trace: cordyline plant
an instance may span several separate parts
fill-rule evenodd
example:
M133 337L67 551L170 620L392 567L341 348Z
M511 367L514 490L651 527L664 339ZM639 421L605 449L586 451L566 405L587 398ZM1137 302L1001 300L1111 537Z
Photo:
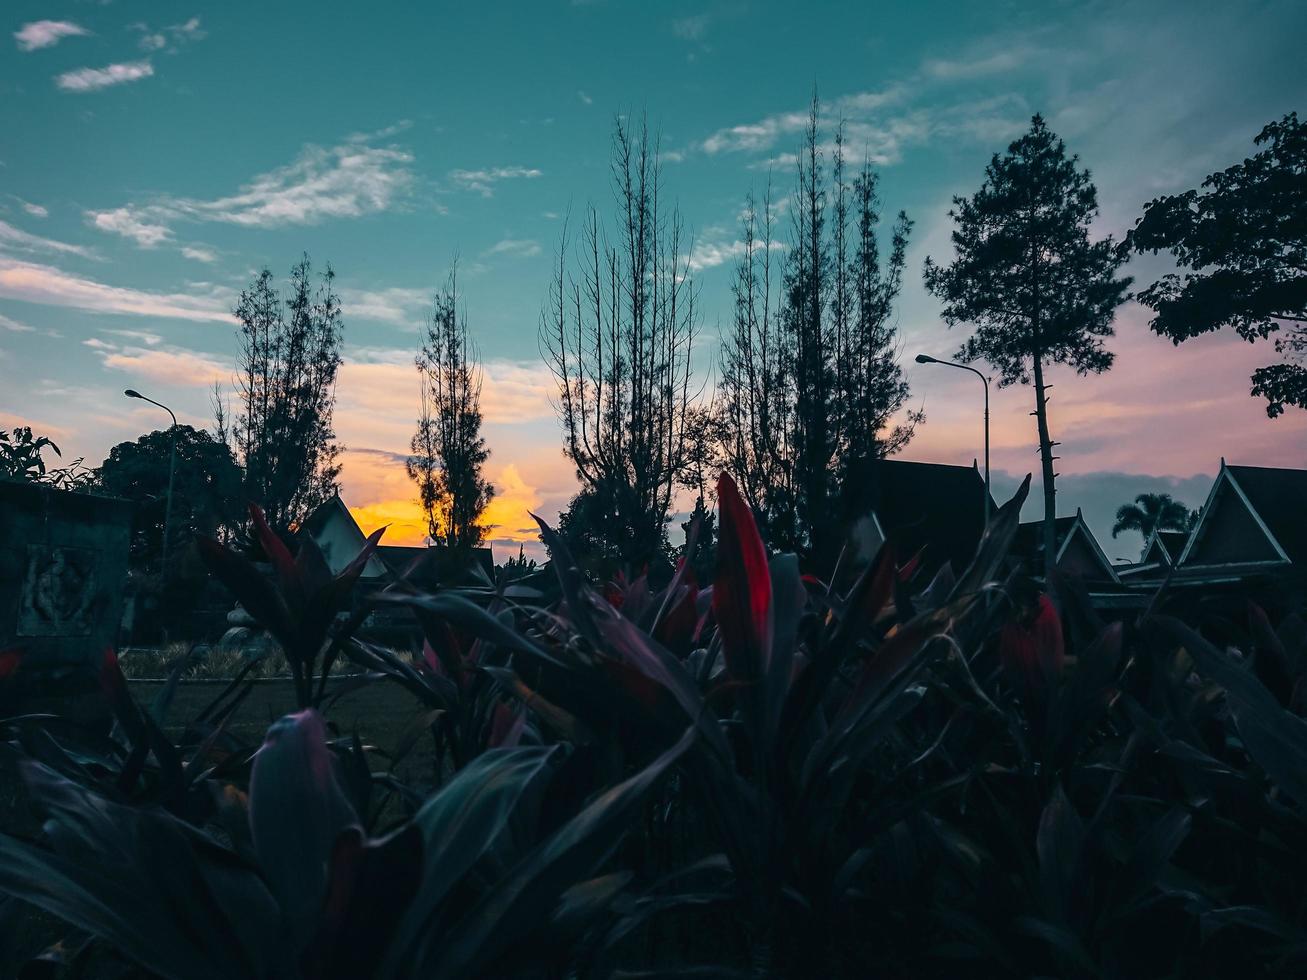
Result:
M43 845L0 834L0 889L102 939L155 976L180 980L251 978L463 978L529 974L565 967L579 936L627 881L598 873L659 779L692 744L691 732L628 779L594 797L582 810L552 829L539 821L542 800L565 752L559 747L534 746L487 751L427 801L413 819L379 840L368 837L340 784L321 717L311 708L275 722L254 762L247 802L235 795L249 819L228 845L163 810L125 807L29 758L21 764L30 795L46 816Z
M721 525L716 578L708 596L698 596L683 567L656 601L629 587L617 603L588 586L564 543L544 521L540 524L562 584L564 609L535 617L542 649L526 646L503 681L561 736L583 731L600 743L619 746L627 759L640 759L691 724L701 737L684 764L735 881L718 900L732 900L747 925L752 974L765 977L774 971L774 946L783 935L795 938L786 952L796 958L826 949L823 919L846 899L866 858L863 837L903 819L904 810L870 812L853 798L874 750L923 696L918 686L930 664L951 657L959 624L986 612L979 596L994 574L1013 534L1028 485L997 515L972 567L920 612L894 601L900 571L887 548L844 597L830 593L811 603L795 555L780 555L769 562L751 514L727 475L718 484ZM716 626L708 645L681 659L668 648L683 647L704 630L697 606L707 600ZM798 917L805 928L781 928ZM796 938L806 933L813 939L805 948Z
M374 554L385 528L371 534L359 554L341 571L333 576L317 544L307 535L300 535L295 555L271 527L259 507L251 504L249 509L259 545L273 567L274 578L263 575L252 561L208 537L197 536L200 552L212 573L233 593L247 612L278 641L290 666L299 707L309 707L322 700L325 682L338 651L336 642L324 651L335 616L349 608L353 587ZM316 677L321 656L321 678ZM314 679L319 681L316 693Z

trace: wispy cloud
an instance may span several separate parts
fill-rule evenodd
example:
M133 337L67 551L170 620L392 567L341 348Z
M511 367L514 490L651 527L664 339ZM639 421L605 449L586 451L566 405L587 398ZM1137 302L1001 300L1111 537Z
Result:
M102 68L83 68L67 72L56 76L55 83L61 90L78 93L94 91L151 77L154 73L154 69L148 60L126 63L115 63Z
M131 28L142 33L139 43L141 49L148 52L173 51L185 44L200 40L206 36L206 32L202 29L199 17L193 17L184 23L171 25L156 31L144 23L133 24Z
M949 80L966 80L1011 71L1023 66L1030 52L1022 48L1008 48L988 55L972 58L950 59L929 59L923 65L924 73L936 79Z
M73 308L100 313L162 317L196 321L234 322L230 310L234 297L229 290L213 289L206 294L176 293L160 293L110 285L91 279L70 274L52 266L19 260L0 255L0 297L45 305Z
M704 12L698 14L679 18L672 21L672 30L674 35L684 40L697 42L702 41L712 20L711 13Z
M394 146L376 147L357 140L332 147L306 146L294 163L258 176L233 195L211 200L166 197L144 204L129 204L112 210L87 212L87 220L98 229L128 237L144 248L156 247L172 238L172 226L180 221L213 222L260 228L316 224L331 218L353 218L388 210L405 195L413 182L411 153Z
M41 218L47 218L49 213L47 208L38 204L32 202L24 201L20 199L19 202L25 212L34 217Z
M207 388L215 383L229 380L232 374L231 365L199 352L180 347L162 345L158 336L134 334L134 339L143 339L148 346L121 345L95 338L83 341L84 345L96 351L105 367L123 372L161 384ZM132 336L132 332L119 332Z
M28 52L53 46L66 37L90 35L89 31L77 24L69 21L43 20L27 23L13 35L20 50Z
M0 248L7 248L24 252L41 253L72 254L87 258L94 257L89 249L79 246L35 235L24 231L0 219Z
M213 250L196 246L185 246L181 248L181 254L188 259L205 263L212 263L217 261L218 256Z
M716 267L740 258L746 254L748 247L742 239L733 241L696 243L689 260L689 269L694 272ZM774 240L768 243L767 248L772 251L783 251L786 247L784 242ZM760 240L753 243L754 251L762 249L763 244Z
M460 169L451 171L449 177L462 189L481 193L485 197L492 197L495 185L505 180L520 179L532 179L542 177L544 172L538 169L519 166L504 166L492 168L475 170Z
M10 332L19 333L29 333L36 332L36 328L1 314L0 315L0 328Z
M577 95L581 102L587 106L592 105L594 101L593 97L583 90L578 90Z
M499 241L482 253L483 257L488 257L494 255L506 255L524 257L539 255L542 249L540 243L534 240L507 238Z
M346 318L357 318L388 323L398 326L416 328L421 322L431 301L432 293L430 289L406 287L391 287L377 290L342 288L340 292L343 312Z

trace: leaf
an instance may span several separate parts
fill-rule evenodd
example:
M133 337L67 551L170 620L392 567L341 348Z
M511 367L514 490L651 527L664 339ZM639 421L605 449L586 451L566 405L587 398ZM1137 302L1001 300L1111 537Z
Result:
M732 478L723 471L718 481L718 501L721 518L717 555L717 568L712 597L712 609L717 620L728 670L737 681L747 684L758 683L766 673L771 654L772 618L771 614L772 586L765 549L751 511L740 495Z
M479 861L511 821L522 799L543 789L543 778L558 751L552 747L537 746L486 751L459 772L417 812L412 822L422 833L420 887L397 929L395 941L378 972L378 976L394 976L403 967L405 976L414 972L410 968L436 938L432 930L448 892Z
M255 759L250 779L250 826L255 852L268 884L282 909L294 947L301 949L311 936L326 893L328 865L339 834L359 821L337 782L321 716L309 709L283 717L271 726Z
M1019 525L1021 509L1029 493L1032 474L1028 474L1012 498L995 512L984 532L975 557L966 571L959 579L951 595L955 598L964 595L977 592L995 580L1003 562L1007 557Z
M1041 884L1045 902L1060 922L1069 925L1074 904L1083 885L1082 880L1086 832L1084 822L1069 800L1059 783L1051 799L1042 812L1036 838L1036 852L1038 856Z
M676 744L631 778L603 793L532 852L471 911L457 934L446 938L416 969L417 975L454 976L476 975L486 970L504 951L545 925L560 896L574 884L587 878L611 853L630 826L649 793L667 770L691 747L697 732L691 728Z

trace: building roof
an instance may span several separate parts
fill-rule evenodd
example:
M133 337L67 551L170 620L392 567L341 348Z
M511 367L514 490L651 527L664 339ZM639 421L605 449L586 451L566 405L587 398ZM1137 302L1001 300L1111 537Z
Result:
M391 546L383 545L378 548L378 554L391 572L399 575L411 568L409 583L421 587L433 587L446 577L451 571L448 552L446 548L426 546ZM471 562L483 571L487 577L493 578L494 570L492 551L490 547L477 547L470 550Z
M1241 466L1226 467L1263 523L1290 560L1295 563L1307 563L1307 470L1282 468Z
M1229 466L1222 458L1220 470L1180 559L1181 565L1246 564L1307 564L1307 521L1303 516L1304 503L1307 499L1307 470L1269 467ZM1227 533L1221 540L1221 524L1235 518L1241 522L1242 534Z
M308 535L321 549L329 567L334 574L340 571L360 553L367 539L338 493L311 512L296 533ZM364 579L384 576L387 566L375 555L368 563L363 573Z
M1141 560L1138 564L1159 564L1167 566L1175 565L1182 554L1190 536L1190 531L1154 530L1146 542Z
M1078 508L1075 515L1056 518L1054 522L1058 565L1067 560L1073 549L1078 549L1102 573L1091 577L1106 581L1119 582L1117 571L1105 554L1083 517ZM1043 520L1020 523L1010 552L1015 556L1032 563L1040 561L1043 551ZM1082 572L1082 577L1090 578Z
M948 560L956 573L961 573L970 564L984 531L985 483L976 467L929 463L884 458L873 463L869 471L869 497L876 524L894 542L902 560L922 550L926 567L938 567Z

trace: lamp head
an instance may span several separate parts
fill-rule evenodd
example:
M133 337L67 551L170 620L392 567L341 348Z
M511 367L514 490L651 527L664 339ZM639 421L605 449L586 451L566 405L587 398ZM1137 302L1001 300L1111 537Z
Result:
M927 354L919 354L915 356L915 361L920 364L938 363L937 359Z
M144 397L137 391L133 389L127 389L123 392L125 396L131 398L140 399Z

